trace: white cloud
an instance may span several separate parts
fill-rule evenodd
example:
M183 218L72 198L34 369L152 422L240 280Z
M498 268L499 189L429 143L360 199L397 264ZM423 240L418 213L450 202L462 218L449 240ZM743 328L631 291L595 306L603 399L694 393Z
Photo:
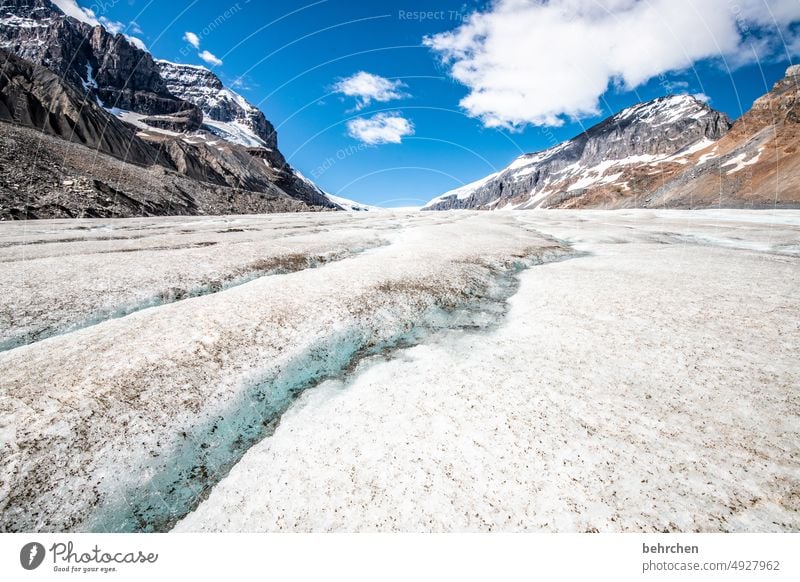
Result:
M198 35L192 32L186 31L183 37L183 40L191 45L196 49L199 49L200 45L200 39Z
M209 64L213 66L219 66L223 64L223 61L221 60L212 53L207 50L204 50L198 53L198 55L202 60Z
M96 13L91 9L82 7L77 4L76 0L53 0L53 3L67 15L72 17L82 22L95 26L101 25L112 34L117 34L123 31L127 27L121 22L112 20L104 16L97 17Z
M125 37L128 41L130 43L134 46L144 51L148 51L149 52L147 47L143 41L137 37L131 36L126 34Z
M563 123L565 117L580 118L599 114L599 99L611 86L632 89L661 74L686 69L699 60L723 56L735 64L762 57L779 50L795 50L800 44L788 25L800 19L800 2L792 0L610 0L495 0L486 12L476 12L455 30L427 37L425 43L441 56L453 77L470 89L460 103L468 114L481 119L486 127L519 128L527 124L557 126Z
M124 31L127 27L121 22L117 21L113 21L104 16L97 17L93 10L79 6L75 0L53 0L53 3L65 14L85 23L95 26L102 26L112 34L118 34ZM126 34L125 37L132 45L142 50L148 50L144 42L140 39ZM133 30L141 33L141 30L136 23L131 23Z
M113 21L103 16L99 18L100 23L112 34L117 34L123 31L127 27L121 22L117 21Z
M373 145L389 143L401 143L403 137L415 134L411 122L397 113L380 113L368 118L357 118L347 122L348 135L366 144Z
M689 87L689 83L685 81L675 81L665 80L659 83L665 90L671 93L676 93L685 92Z
M260 85L254 82L250 77L238 77L230 82L230 86L234 89L245 91L251 90Z
M82 22L95 26L101 24L92 10L80 7L75 0L53 0L53 3L63 12L68 16L70 16Z
M693 96L697 100L707 104L711 102L711 97L704 93L697 93L693 94Z
M399 80L393 81L386 78L363 71L360 71L349 77L342 79L334 85L334 91L351 97L355 97L357 101L356 109L361 109L369 105L373 101L384 102L408 96L400 90L406 86Z

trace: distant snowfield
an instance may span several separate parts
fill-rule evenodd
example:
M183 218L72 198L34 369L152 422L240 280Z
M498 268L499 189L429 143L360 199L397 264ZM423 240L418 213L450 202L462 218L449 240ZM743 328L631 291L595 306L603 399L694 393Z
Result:
M119 290L102 302L107 284L94 289L89 281L121 278L127 287L146 279L146 298L208 266L237 274L237 248L244 248L243 267L252 263L252 252L270 257L333 253L330 260L285 271L259 270L249 280L152 307L0 353L0 524L10 531L595 531L800 531L800 287L800 212L784 211L531 211L498 213L339 213L260 217L93 221L14 224L0 226L0 267L27 277L20 291L9 285L2 295L10 328L29 319L6 305L34 309L22 289L35 290L40 312L71 300L88 314L99 304L103 313L131 299ZM99 272L69 271L69 264L84 265L92 256Z

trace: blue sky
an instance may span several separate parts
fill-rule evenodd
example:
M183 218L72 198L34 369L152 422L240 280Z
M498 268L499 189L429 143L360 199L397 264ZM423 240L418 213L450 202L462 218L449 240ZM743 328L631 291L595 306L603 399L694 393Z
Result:
M369 3L340 0L285 0L280 2L188 0L107 0L93 4L79 0L80 6L92 9L98 18L141 40L156 57L189 64L222 61L212 68L224 81L261 108L279 131L279 146L290 163L328 192L364 202L389 206L419 205L444 192L503 168L521 153L539 150L570 137L624 107L671 92L702 94L715 107L737 118L780 77L800 45L796 40L797 0L687 0L681 2L622 0L553 0L546 6L531 0L466 1L381 0ZM471 21L466 18L477 10L483 16ZM365 82L373 91L359 97ZM370 75L352 79L359 71Z

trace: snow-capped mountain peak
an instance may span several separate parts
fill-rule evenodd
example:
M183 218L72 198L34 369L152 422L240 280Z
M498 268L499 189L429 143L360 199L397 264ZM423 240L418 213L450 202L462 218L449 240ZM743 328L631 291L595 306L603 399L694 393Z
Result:
M704 150L727 132L731 124L727 116L712 109L705 103L690 95L669 95L624 109L572 139L545 150L520 156L505 169L480 180L445 193L430 201L424 208L432 210L459 208L499 209L504 208L533 208L572 205L582 196L602 196L610 199L628 196L658 172L654 167L661 164L686 165L689 157Z
M648 123L657 125L673 123L683 118L700 118L709 111L709 107L695 97L687 94L670 95L647 102L638 104L623 110L611 118L619 121L633 119Z
M157 60L156 63L170 93L197 106L204 114L204 129L228 141L249 147L261 147L273 150L277 148L277 140L274 128L266 119L261 111L236 92L226 87L214 73L202 66L179 64L164 60Z

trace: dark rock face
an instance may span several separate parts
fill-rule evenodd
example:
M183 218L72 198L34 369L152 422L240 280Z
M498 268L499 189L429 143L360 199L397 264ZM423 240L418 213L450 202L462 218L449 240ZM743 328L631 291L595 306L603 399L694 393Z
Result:
M579 136L545 151L520 157L511 166L492 177L445 194L431 202L425 209L440 210L459 208L500 208L510 203L517 207L524 207L529 203L542 207L560 206L566 201L584 195L593 185L610 183L604 181L602 166L617 161L623 169L620 174L629 173L630 166L645 165L656 159L676 154L705 140L716 140L723 136L732 125L725 114L715 111L703 103L688 95L661 98L629 108L592 127Z
M177 213L296 211L302 209L338 209L317 187L296 175L277 148L277 136L262 112L228 89L209 71L200 67L163 67L169 72L184 71L168 83L153 56L130 43L123 35L112 35L101 26L94 27L65 15L48 0L0 0L0 59L5 62L0 80L0 122L0 137L14 133L29 139L24 127L81 145L88 161L104 154L149 170L147 176L137 176L134 166L128 172L115 165L115 171L125 178L112 187L96 165L83 165L80 159L57 176L71 185L63 196L70 204L50 204L44 183L63 191L58 180L24 181L16 174L24 168L9 147L0 153L4 187L0 183L0 212L5 218L96 215L100 216ZM127 199L139 202L105 207L92 202L94 195L109 197L115 200ZM45 158L30 160L30 166L43 176L52 174L42 167ZM164 184L152 178L161 172L177 173ZM192 98L191 102L172 92L171 87ZM50 149L59 150L53 142L40 139ZM82 195L86 199L87 209L79 208ZM163 202L187 198L186 204ZM26 200L26 208L19 208L18 200ZM148 195L142 185L152 189Z
M150 54L133 46L121 35L111 36L103 27L94 27L89 34L89 44L98 65L94 77L97 87L96 92L106 107L114 107L151 115L171 114L196 109L193 105L172 95L161 77L158 69Z
M28 127L0 122L0 220L59 218L104 218L171 215L209 215L307 211L317 209L291 197L274 185L259 191L242 190L195 179L158 165L143 167L134 165L78 144L45 134Z
M36 64L45 66L63 77L75 87L83 87L93 99L100 99L105 107L129 110L148 115L166 115L195 108L189 103L177 98L170 93L151 55L133 45L121 34L113 35L100 26L94 27L66 16L48 0L0 0L0 47Z
M148 126L178 133L188 133L196 131L201 128L203 120L203 116L202 112L194 108L182 111L172 115L166 115L145 117L140 120Z
M131 128L106 112L79 90L66 83L57 75L48 69L18 58L0 49L0 120L30 127L72 142L76 142L134 164L147 166L159 163L170 167L169 162L159 155L158 149L140 139Z

